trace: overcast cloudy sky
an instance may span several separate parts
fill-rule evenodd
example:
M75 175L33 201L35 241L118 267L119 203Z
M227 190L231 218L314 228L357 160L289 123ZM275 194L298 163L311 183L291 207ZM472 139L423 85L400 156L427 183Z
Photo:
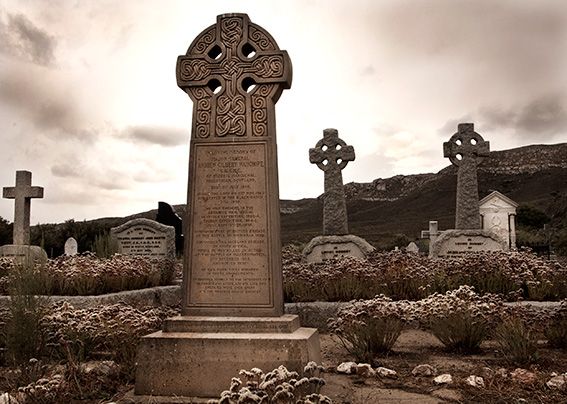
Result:
M276 107L281 198L315 197L323 192L323 173L308 162L308 150L320 139L324 128L336 127L341 137L355 148L357 159L343 171L344 181L366 182L399 174L435 172L449 164L442 154L442 143L455 132L458 121L474 122L477 131L497 150L539 143L567 142L567 2L563 0L331 0L257 1L169 0L59 1L0 0L0 186L12 186L16 170L32 170L34 184L45 186L45 199L32 202L32 224L128 215L157 207L158 199L174 204L186 202L188 151L192 105L187 95L176 86L175 67L177 55L184 54L194 37L216 21L216 15L229 12L244 12L273 35L281 49L287 50L293 63L293 87L283 93ZM13 201L1 199L0 216L13 221Z

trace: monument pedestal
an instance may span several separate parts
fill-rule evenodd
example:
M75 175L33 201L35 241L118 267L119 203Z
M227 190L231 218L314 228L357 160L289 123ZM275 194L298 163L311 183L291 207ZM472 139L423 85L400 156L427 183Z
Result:
M310 241L303 250L303 254L306 258L307 262L322 262L331 259L335 259L347 256L352 256L358 258L365 258L367 254L375 250L375 248L363 239L354 235L329 235L327 236L317 236Z
M503 239L493 232L479 229L457 229L453 230L447 230L440 233L430 248L430 257L457 258L464 254L485 251L507 251L509 250L507 241Z
M183 316L167 319L163 330L143 337L138 349L136 378L134 399L138 402L145 402L151 396L160 396L159 402L184 402L182 401L169 401L163 396L187 399L192 398L215 398L230 387L231 378L236 377L241 369L249 370L255 366L267 372L283 365L290 370L302 372L304 366L310 361L321 362L318 331L314 329L300 327L298 315L284 315L280 317L219 317Z

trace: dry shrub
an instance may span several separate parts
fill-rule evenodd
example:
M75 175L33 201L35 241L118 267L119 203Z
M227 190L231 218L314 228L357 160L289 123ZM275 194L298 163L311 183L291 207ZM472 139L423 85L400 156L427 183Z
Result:
M29 278L29 286L31 293L39 295L94 295L171 284L174 274L175 262L169 260L150 258L138 256L115 255L108 259L96 257L93 253L88 253L72 256L63 256L48 261L45 266L36 267ZM14 280L14 276L19 276L13 264L0 259L0 279L0 292L5 292Z
M562 301L559 307L547 311L547 315L545 321L546 326L544 329L544 333L550 346L556 348L567 349L567 299Z
M284 283L284 290L286 301L348 301L354 299L369 299L381 293L396 300L418 300L435 292L440 293L455 289L461 285L473 286L478 293L500 293L509 300L527 299L538 300L555 300L567 297L567 267L557 262L545 261L527 251L513 252L481 252L454 259L430 259L421 255L398 252L374 252L365 259L347 257L318 264L306 264L297 253L288 248L284 253L283 267Z
M348 352L352 354L358 361L371 362L376 354L390 351L401 333L405 324L413 321L414 303L405 301L394 301L382 295L370 300L353 302L339 311L337 318L330 321L329 327L333 334L337 336Z
M536 361L538 357L537 350L537 333L531 329L519 318L512 317L505 320L496 328L495 335L496 342L505 358L510 362L517 365L526 365Z
M478 351L482 342L488 338L490 331L500 320L506 312L502 299L492 294L478 295L471 286L462 286L457 289L441 294L434 294L417 302L416 309L416 314L422 326L430 331L445 345L448 350L466 353Z

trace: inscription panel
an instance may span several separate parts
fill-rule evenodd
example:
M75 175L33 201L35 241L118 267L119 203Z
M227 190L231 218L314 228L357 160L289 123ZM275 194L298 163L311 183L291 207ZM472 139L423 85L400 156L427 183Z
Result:
M116 236L119 246L119 253L127 255L136 255L158 257L163 258L168 255L168 248L166 235L151 228L146 226L141 225L139 226L135 226Z
M445 258L457 258L472 252L489 251L497 251L502 250L502 246L492 238L480 236L472 236L459 235L461 236L451 237L443 241L439 248L438 256Z
M195 169L198 174L194 176L194 183L192 187L192 225L191 258L189 270L189 303L196 305L258 306L272 304L269 247L268 197L266 161L266 143L242 143L235 144L195 144Z

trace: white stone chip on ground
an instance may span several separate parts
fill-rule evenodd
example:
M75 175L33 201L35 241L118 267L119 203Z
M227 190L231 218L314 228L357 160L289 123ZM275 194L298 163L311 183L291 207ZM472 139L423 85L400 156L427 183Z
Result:
M388 378L396 378L397 376L397 372L394 370L383 367L378 367L376 370L377 375L381 377Z
M357 364L354 362L344 362L340 364L339 364L336 369L338 373L351 374L355 373L357 368Z
M546 382L547 387L551 389L555 389L564 390L567 388L567 373L563 373L565 374L555 376L550 379L550 380Z
M359 376L366 377L374 377L376 376L376 372L372 369L371 365L366 363L361 363L357 365L356 366L356 372Z
M478 387L480 388L485 386L484 379L481 377L473 375L471 375L465 379L465 383L473 387Z
M442 384L452 384L453 382L452 376L449 374L443 374L438 376L433 379L434 383L439 385Z

